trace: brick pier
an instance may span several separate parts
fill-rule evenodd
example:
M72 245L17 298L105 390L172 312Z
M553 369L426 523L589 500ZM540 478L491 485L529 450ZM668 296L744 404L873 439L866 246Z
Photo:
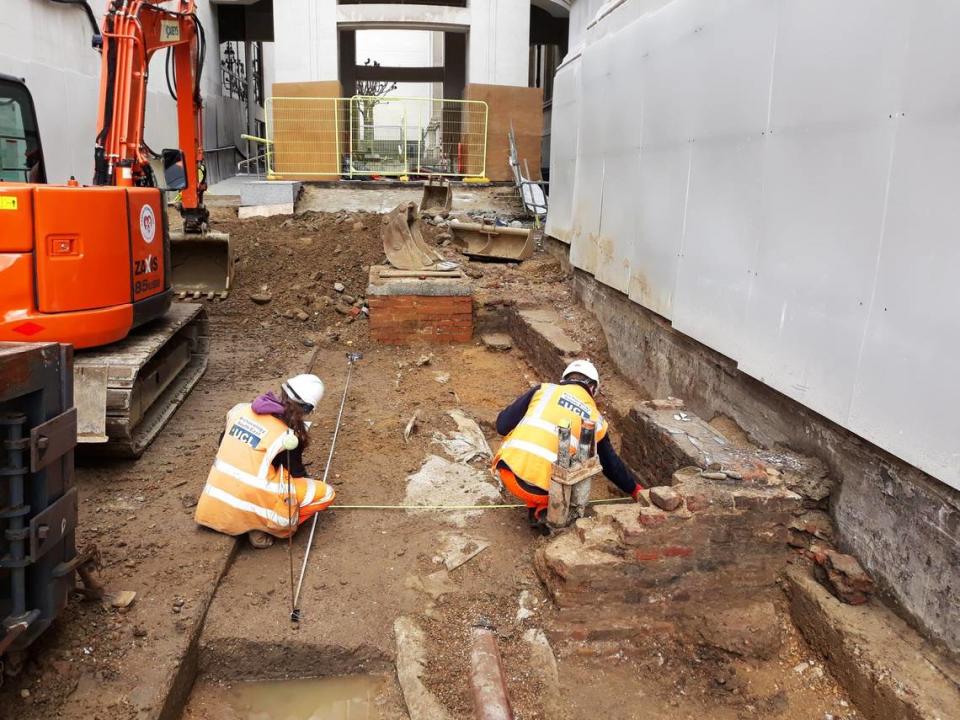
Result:
M459 271L448 277L413 276L409 277L393 277L389 275L391 269L384 266L373 266L371 270L369 283L366 296L370 310L370 335L379 342L397 345L413 344L419 342L442 344L470 342L473 334L473 298L469 280Z

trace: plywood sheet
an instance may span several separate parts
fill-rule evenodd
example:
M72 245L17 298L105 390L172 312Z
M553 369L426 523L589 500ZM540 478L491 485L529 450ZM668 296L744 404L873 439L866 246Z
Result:
M535 178L539 180L539 169L541 165L541 145L543 125L543 89L500 85L474 84L466 85L463 99L487 102L488 109L486 176L492 180L502 181L514 179L509 166L509 143L508 134L512 124L516 137L521 165L525 160Z

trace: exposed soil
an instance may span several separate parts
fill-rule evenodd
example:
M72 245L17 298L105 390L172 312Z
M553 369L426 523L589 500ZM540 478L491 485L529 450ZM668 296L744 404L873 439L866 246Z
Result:
M539 378L518 352L492 353L479 344L437 348L381 348L370 342L363 313L350 315L349 307L361 308L369 264L382 260L378 216L360 213L306 214L292 219L222 220L217 228L231 233L239 255L235 288L228 300L208 304L214 346L208 372L169 425L137 463L86 464L76 470L82 500L78 544L96 543L103 557L102 579L109 590L134 589L139 596L128 612L76 600L36 648L24 672L0 689L0 705L22 720L153 717L158 710L154 689L177 667L234 543L227 538L196 528L191 517L229 407L277 384L288 373L303 372L314 347L318 347L314 369L329 385L307 455L313 473L321 474L346 371L345 352L356 349L366 354L356 369L331 477L341 505L403 503L407 478L431 453L442 455L431 434L456 428L447 411L458 407L480 422L492 444L495 413ZM284 542L262 552L242 545L210 608L201 643L201 664L208 677L218 681L311 674L341 674L388 670L394 658L393 622L400 614L413 616L427 633L429 656L426 683L457 719L472 716L468 677L470 627L483 618L496 628L518 719L546 718L544 670L532 662L523 634L528 628L562 629L563 619L548 605L530 562L538 538L528 527L523 509L488 510L457 528L443 513L344 509L323 513L302 600L303 622L291 627L288 548ZM554 647L560 658L561 696L571 718L763 717L787 720L856 716L828 675L794 671L796 665L814 658L790 628L781 656L764 663L711 655L660 636L636 646L568 640ZM558 261L540 255L519 267L471 263L479 303L542 303L563 312L574 303ZM448 575L454 589L435 598L416 588L416 580L438 571L437 550L451 532L489 541L490 547ZM577 338L606 374L612 371L601 332L587 322L578 328ZM216 708L192 708L189 718L219 718ZM297 568L307 540L303 531L293 541ZM418 428L406 443L402 429L417 411ZM308 316L303 320L283 316L298 309ZM255 294L270 294L269 303L254 303ZM396 717L397 708L384 708L384 717ZM428 242L438 231L425 225ZM601 481L596 493L611 495Z

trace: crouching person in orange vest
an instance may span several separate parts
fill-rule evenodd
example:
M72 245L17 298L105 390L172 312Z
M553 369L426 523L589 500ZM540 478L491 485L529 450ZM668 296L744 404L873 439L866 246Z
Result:
M323 382L316 375L298 375L283 383L280 398L270 392L256 398L253 402L235 405L227 414L225 430L213 465L197 506L195 517L197 523L217 531L234 536L246 533L255 548L270 547L274 537L287 537L295 532L299 524L330 505L335 497L334 490L323 482L309 478L303 464L303 452L309 442L304 415L311 413L324 395Z
M527 506L532 524L540 522L547 507L549 484L559 452L558 428L563 423L569 423L571 430L571 445L567 450L572 456L577 451L582 420L590 419L595 423L597 451L605 476L621 490L636 500L643 488L617 454L607 434L607 425L593 398L599 388L599 375L594 365L587 360L576 360L566 368L559 384L541 384L528 391L500 413L495 428L505 439L493 460L493 468L498 473L504 487Z

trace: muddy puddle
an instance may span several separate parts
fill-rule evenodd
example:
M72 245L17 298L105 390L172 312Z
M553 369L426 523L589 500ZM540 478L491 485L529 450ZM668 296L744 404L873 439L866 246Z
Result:
M206 684L197 686L183 716L185 720L377 720L381 717L377 704L378 695L383 691L386 681L384 677L367 675L332 678L247 682L230 685Z

